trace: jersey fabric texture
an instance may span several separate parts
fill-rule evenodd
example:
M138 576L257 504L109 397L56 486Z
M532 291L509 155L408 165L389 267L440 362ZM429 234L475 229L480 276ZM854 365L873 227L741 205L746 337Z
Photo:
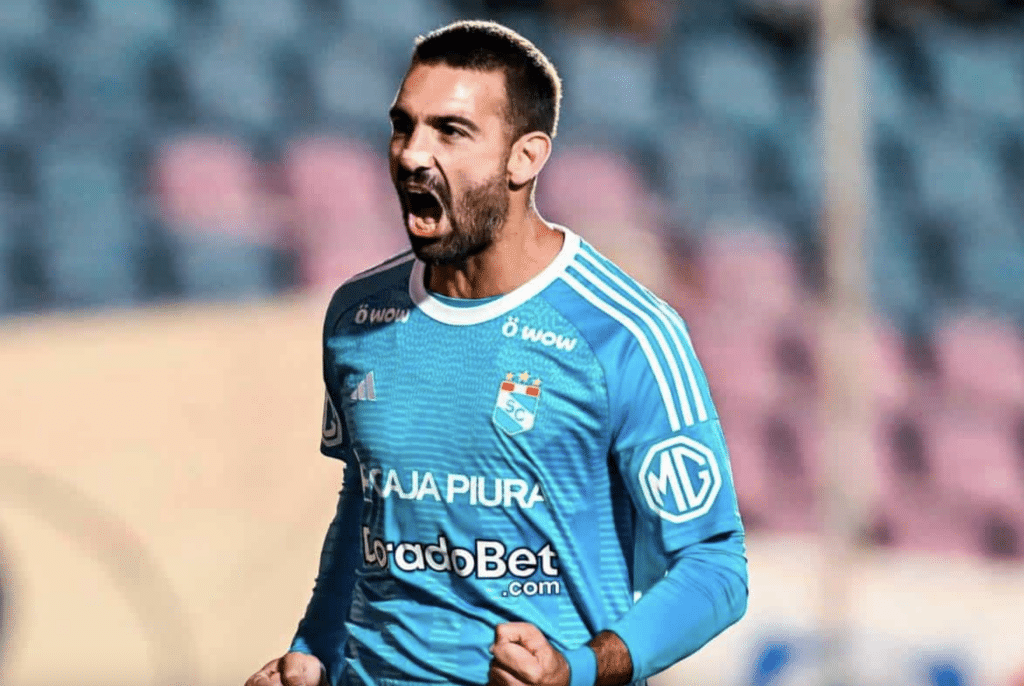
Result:
M291 648L319 656L333 684L486 683L496 624L512 621L532 622L569 659L574 684L592 684L596 665L586 642L603 629L615 631L630 649L636 684L695 651L744 614L747 592L745 547L727 451L717 415L683 321L673 310L564 227L565 241L555 261L523 286L498 298L460 301L433 295L425 289L425 265L408 252L353 278L336 291L326 314L323 345L326 394L321 451L346 463L336 516L328 531L311 600Z

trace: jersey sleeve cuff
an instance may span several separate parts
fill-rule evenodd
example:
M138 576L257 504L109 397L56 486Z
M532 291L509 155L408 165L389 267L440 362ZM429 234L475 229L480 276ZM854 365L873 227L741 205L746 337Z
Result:
M570 679L569 686L594 686L597 675L597 660L595 652L590 646L586 645L569 651L563 654L570 668Z

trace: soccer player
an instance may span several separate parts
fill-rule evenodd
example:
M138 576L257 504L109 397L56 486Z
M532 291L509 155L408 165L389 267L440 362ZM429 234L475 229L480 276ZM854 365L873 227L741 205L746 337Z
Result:
M637 683L691 654L744 615L747 596L745 545L723 433L684 324L675 312L567 228L546 223L533 204L534 184L551 151L561 94L560 78L547 58L527 40L496 23L460 21L420 38L391 111L390 169L413 250L354 277L339 288L327 309L323 341L326 394L321 451L344 462L343 488L327 535L312 596L288 652L250 677L247 686L462 684L578 686Z

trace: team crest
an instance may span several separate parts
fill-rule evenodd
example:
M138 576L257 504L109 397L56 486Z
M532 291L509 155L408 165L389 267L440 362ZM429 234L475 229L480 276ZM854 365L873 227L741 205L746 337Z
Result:
M533 428L538 408L541 391L541 381L538 377L531 381L529 373L524 372L520 374L508 373L505 380L501 382L492 418L494 423L508 435L517 435Z

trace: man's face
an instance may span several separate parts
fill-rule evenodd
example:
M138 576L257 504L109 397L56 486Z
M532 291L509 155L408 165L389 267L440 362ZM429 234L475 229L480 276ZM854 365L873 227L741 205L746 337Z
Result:
M390 113L393 128L389 154L391 176L398 192L407 231L414 251L420 259L430 264L459 264L490 246L507 217L510 195L506 169L509 156L509 142L505 109L506 99L504 74L500 71L484 72L439 65L414 65L407 75Z

